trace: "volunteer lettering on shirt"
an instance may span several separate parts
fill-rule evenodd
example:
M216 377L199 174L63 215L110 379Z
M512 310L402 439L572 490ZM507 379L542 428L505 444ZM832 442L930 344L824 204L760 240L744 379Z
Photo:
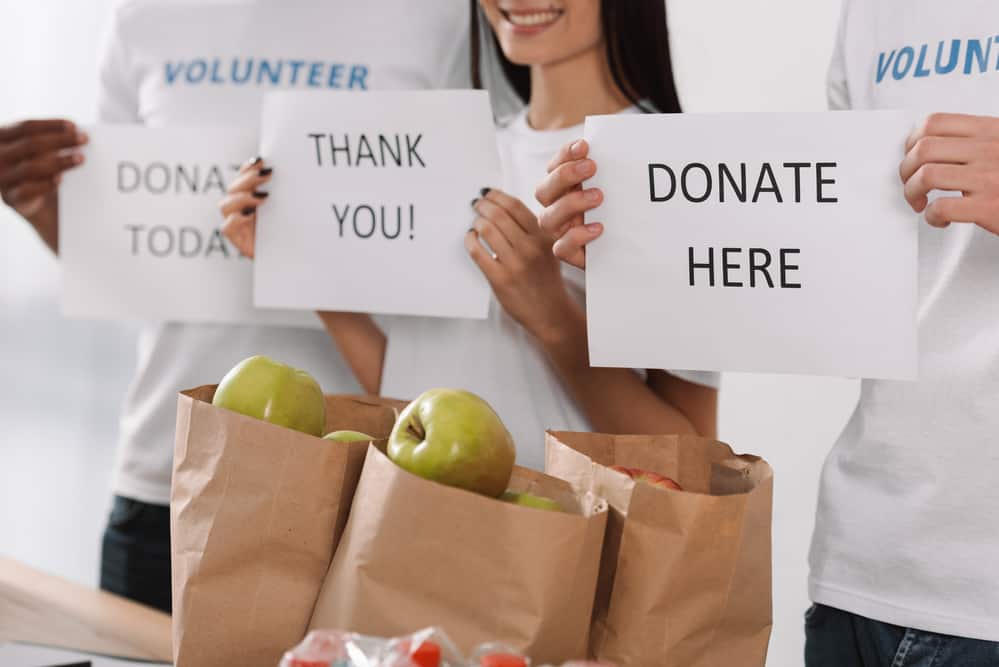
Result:
M831 191L836 182L833 171L839 165L835 162L798 161L776 163L764 162L758 165L717 163L711 166L696 161L677 167L661 163L647 163L650 202L659 203L681 198L689 203L698 204L711 200L720 203L756 204L765 198L778 204L810 202L822 203L837 203L840 199ZM797 289L803 287L790 276L799 269L798 260L800 248L723 247L719 248L709 247L704 251L687 246L689 286L766 288Z
M370 137L363 133L357 135L332 133L310 132L305 136L314 143L317 168L420 168L428 166L419 153L419 146L424 134L396 133L377 134ZM413 240L415 236L415 204L409 203L388 205L381 203L333 203L332 208L338 227L340 239L351 233L359 239L381 238L392 240L403 237Z
M999 45L993 50L993 44L999 44L999 36L987 36L981 39L975 38L959 38L938 41L935 45L930 43L904 45L899 48L879 52L877 62L876 83L881 84L887 80L900 81L907 78L924 78L943 75L970 75L999 72Z
M239 86L256 85L292 87L299 86L335 89L368 89L369 66L362 64L350 64L294 59L279 59L244 57L234 57L230 59L212 58L197 58L189 60L169 60L164 63L164 80L169 85L232 85Z

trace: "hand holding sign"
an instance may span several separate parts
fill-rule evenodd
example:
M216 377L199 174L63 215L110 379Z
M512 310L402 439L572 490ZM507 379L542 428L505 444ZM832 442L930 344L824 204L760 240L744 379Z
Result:
M603 225L598 222L584 222L584 214L603 203L603 192L598 188L582 189L582 183L596 174L597 164L588 158L589 144L580 138L564 146L551 161L548 167L548 174L537 188L536 199L544 208L539 218L539 225L555 240L553 251L557 258L579 268L585 268L585 245L603 233Z
M911 134L906 143L906 155L899 168L907 200L916 212L925 214L926 222L935 227L945 227L954 222L975 223L994 234L999 234L999 118L992 117L942 113L929 116L916 131ZM930 202L928 196L931 190L955 191L963 195L939 197Z
M88 142L88 136L70 121L61 119L29 120L0 127L0 194L2 200L33 225L44 240L53 250L57 250L57 189L64 171L82 164L84 156L76 149Z

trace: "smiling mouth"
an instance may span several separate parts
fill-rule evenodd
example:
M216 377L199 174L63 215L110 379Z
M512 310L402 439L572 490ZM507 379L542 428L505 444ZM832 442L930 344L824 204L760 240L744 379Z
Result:
M546 9L537 9L517 10L499 9L505 20L517 28L538 29L545 28L557 21L565 12L561 9L550 8Z

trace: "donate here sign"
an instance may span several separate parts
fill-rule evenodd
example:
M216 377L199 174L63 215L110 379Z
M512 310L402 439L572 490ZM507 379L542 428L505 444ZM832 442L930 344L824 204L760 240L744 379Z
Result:
M489 287L464 250L463 239L475 216L468 204L482 189L501 182L493 122L487 94L482 91L434 91L345 93L283 92L268 93L264 105L260 154L275 168L268 201L258 215L255 272L255 304L266 307L329 310L411 315L484 318L488 313Z
M604 366L791 373L912 380L916 375L917 217L906 207L897 173L911 119L903 112L874 112L642 115L588 117L584 130L599 172L587 185L603 188L605 203L586 217L604 223L606 232L587 252L587 304L591 363Z
M252 262L243 256L222 236L219 204L241 163L254 155L257 140L253 132L228 128L148 128L136 125L99 125L88 128L91 139L85 150L85 165L66 174L60 188L60 257L63 273L63 310L68 316L143 320L319 326L313 313L265 312L252 307Z

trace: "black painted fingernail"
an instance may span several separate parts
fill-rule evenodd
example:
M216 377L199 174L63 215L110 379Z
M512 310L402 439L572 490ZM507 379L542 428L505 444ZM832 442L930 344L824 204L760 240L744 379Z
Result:
M252 193L255 198L260 199L265 199L269 194L268 192L260 191L255 191Z
M249 164L252 165L250 166L256 165L262 162L262 157L258 156L251 160Z
M488 187L484 187L480 190L480 196L485 197L491 190L492 189Z
M474 208L479 200L480 199L476 198L472 200L471 199L470 205L473 209Z
M271 174L273 170L274 169L270 167L266 167L259 170L259 175L262 176L266 176Z
M475 231L474 227L471 227L466 231L471 232L475 232Z
M255 210L254 207L247 207L241 210L243 216L248 216L252 214L253 214Z

